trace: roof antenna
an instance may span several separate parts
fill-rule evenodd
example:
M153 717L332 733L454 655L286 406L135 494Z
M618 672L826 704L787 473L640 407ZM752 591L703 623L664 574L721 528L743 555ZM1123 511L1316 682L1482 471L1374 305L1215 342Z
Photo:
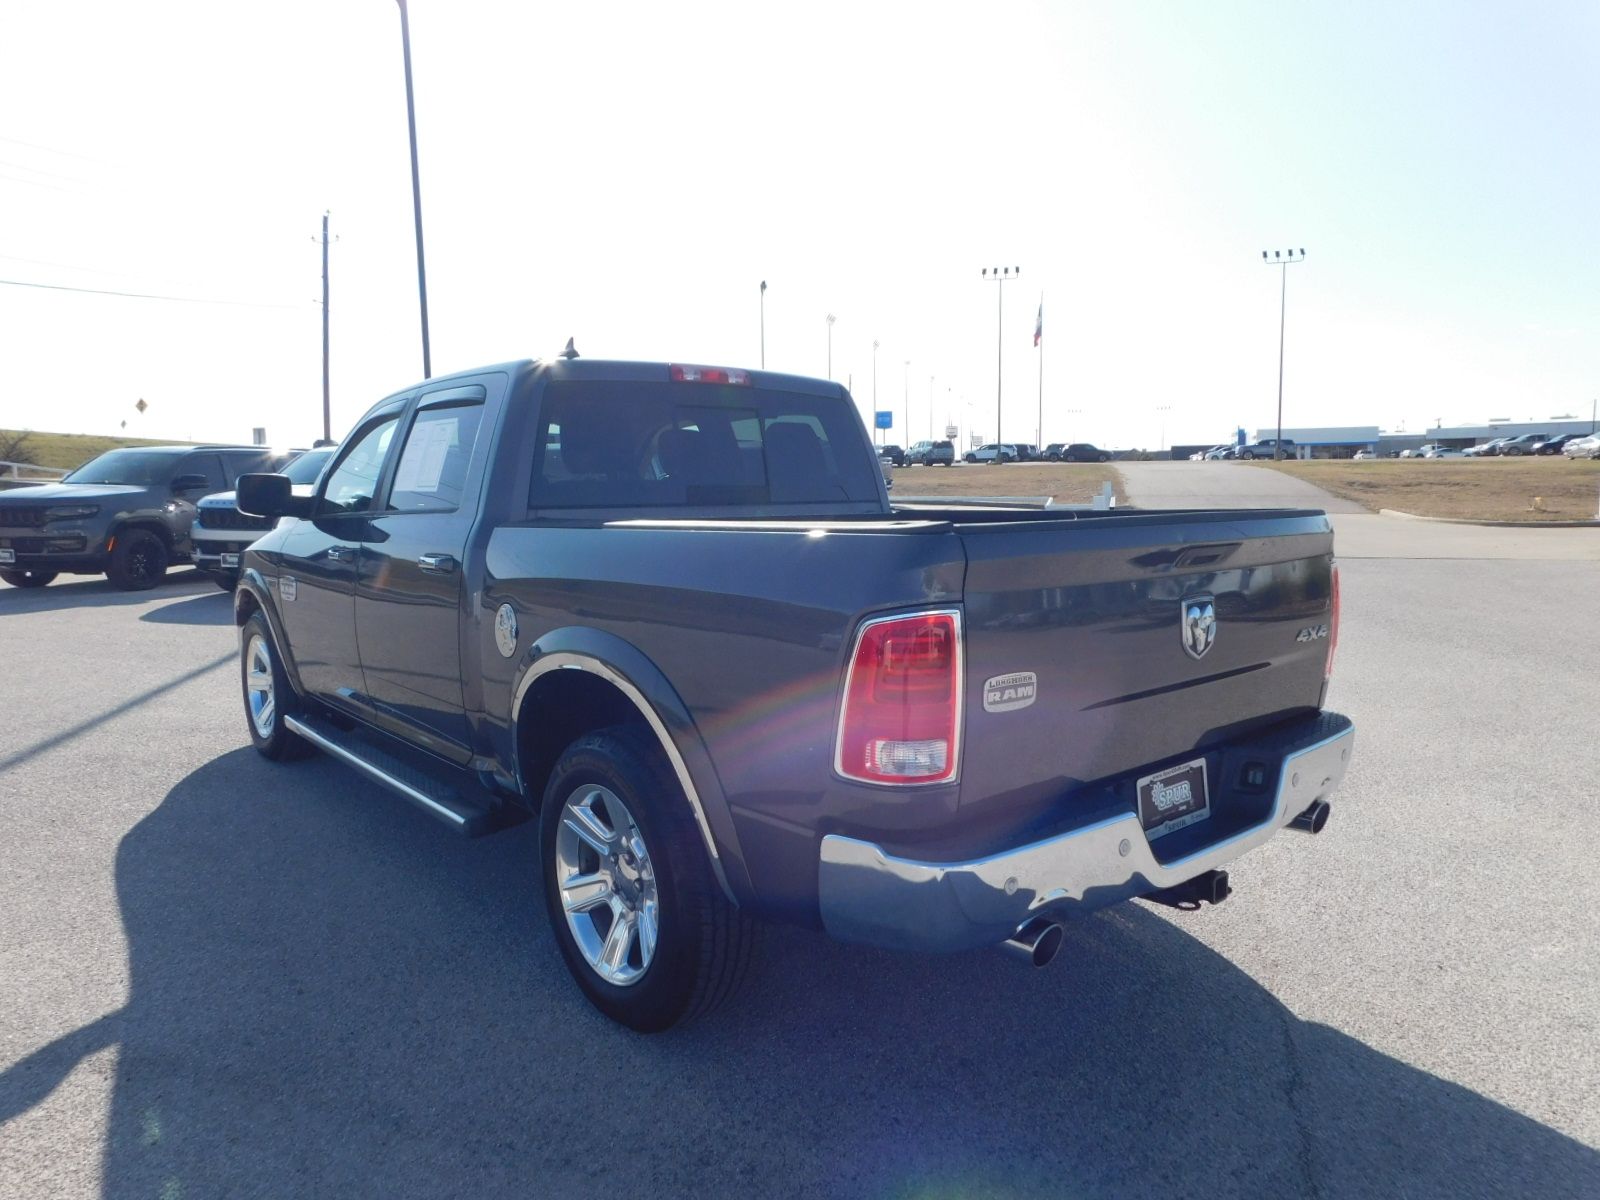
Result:
M569 337L565 347L559 355L561 358L570 360L579 357L579 353L576 349L574 342L574 338Z

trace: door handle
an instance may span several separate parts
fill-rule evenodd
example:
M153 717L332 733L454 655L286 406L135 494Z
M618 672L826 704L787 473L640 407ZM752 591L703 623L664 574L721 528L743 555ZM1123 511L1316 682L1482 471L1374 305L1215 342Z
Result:
M345 562L354 560L354 547L341 545L332 545L327 548L327 557L331 560Z
M432 573L448 574L454 571L456 564L452 556L448 554L438 553L428 553L419 556L418 561L420 568L424 571Z

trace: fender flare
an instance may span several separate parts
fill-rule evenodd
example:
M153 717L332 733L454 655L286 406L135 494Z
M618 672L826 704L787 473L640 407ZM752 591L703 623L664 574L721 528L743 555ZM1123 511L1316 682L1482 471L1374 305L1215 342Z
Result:
M551 630L530 645L513 680L510 720L513 731L518 727L527 695L536 681L556 670L580 670L608 681L636 708L656 738L691 807L716 878L728 900L739 906L739 892L750 888L735 828L716 771L693 718L664 673L639 649L618 636L590 628L573 626ZM523 786L519 746L513 738L513 757L518 785Z
M272 601L273 589L256 567L244 567L241 572L233 597L235 626L241 628L247 619L242 613L247 601L253 601L256 608L263 613L278 661L296 694L303 698L305 694L293 656L286 651L289 643L278 612Z

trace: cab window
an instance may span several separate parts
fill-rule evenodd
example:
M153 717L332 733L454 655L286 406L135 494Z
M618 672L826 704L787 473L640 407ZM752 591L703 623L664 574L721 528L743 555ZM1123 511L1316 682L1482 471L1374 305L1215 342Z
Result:
M372 510L384 463L400 418L395 414L384 418L370 426L355 440L327 478L321 502L318 506L319 515L365 512Z

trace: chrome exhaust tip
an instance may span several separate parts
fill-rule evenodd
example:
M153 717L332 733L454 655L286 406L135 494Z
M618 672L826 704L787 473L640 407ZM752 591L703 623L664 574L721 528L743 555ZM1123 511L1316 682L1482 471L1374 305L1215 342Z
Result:
M1031 919L1020 927L1013 936L1000 944L1000 948L1007 953L1030 963L1036 968L1045 966L1055 957L1064 940L1064 927L1057 922L1041 917Z
M1300 831L1316 834L1323 830L1331 813L1331 805L1323 800L1316 800L1309 807L1293 819L1291 827Z

